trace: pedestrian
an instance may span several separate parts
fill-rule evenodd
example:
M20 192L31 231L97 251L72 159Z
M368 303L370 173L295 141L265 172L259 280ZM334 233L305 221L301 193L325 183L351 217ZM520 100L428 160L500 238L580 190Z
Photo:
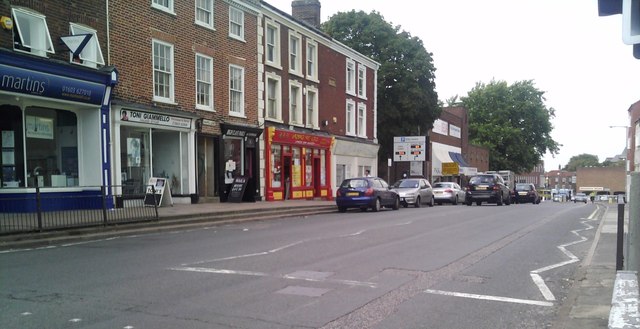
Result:
M371 177L370 170L366 169L368 170L365 170L365 177Z

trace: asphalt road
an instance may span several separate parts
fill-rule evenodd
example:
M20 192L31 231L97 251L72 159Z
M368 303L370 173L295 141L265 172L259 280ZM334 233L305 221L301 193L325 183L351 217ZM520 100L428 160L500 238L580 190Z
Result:
M587 253L596 231L594 222L588 219L597 207L593 205L547 202L539 205L483 206L443 206L382 211L378 213L354 211L305 217L242 223L172 232L135 235L27 250L0 252L0 329L42 328L254 328L258 329L311 328L549 328L565 296L579 262Z

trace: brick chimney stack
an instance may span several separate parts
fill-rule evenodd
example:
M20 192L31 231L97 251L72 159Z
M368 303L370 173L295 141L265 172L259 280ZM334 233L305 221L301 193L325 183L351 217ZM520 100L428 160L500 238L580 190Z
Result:
M314 27L319 28L320 26L320 17L321 5L319 0L293 0L292 3L292 15L294 18L304 22Z

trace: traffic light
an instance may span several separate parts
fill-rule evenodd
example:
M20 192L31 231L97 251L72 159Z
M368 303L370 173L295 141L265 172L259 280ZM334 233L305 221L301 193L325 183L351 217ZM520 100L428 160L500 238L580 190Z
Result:
M623 24L622 29L622 38L624 43L628 45L633 45L633 55L636 59L640 59L640 0L598 0L598 12L599 16L607 16L611 15L622 14L622 20Z

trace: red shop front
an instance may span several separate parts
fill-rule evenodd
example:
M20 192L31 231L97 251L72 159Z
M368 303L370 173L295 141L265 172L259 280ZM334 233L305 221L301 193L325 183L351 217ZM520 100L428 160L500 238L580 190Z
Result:
M331 148L334 141L333 137L315 135L286 130L280 130L273 127L268 127L265 134L266 146L265 184L267 201L274 201L290 199L302 199L321 198L329 200L333 199L330 181L331 169Z

